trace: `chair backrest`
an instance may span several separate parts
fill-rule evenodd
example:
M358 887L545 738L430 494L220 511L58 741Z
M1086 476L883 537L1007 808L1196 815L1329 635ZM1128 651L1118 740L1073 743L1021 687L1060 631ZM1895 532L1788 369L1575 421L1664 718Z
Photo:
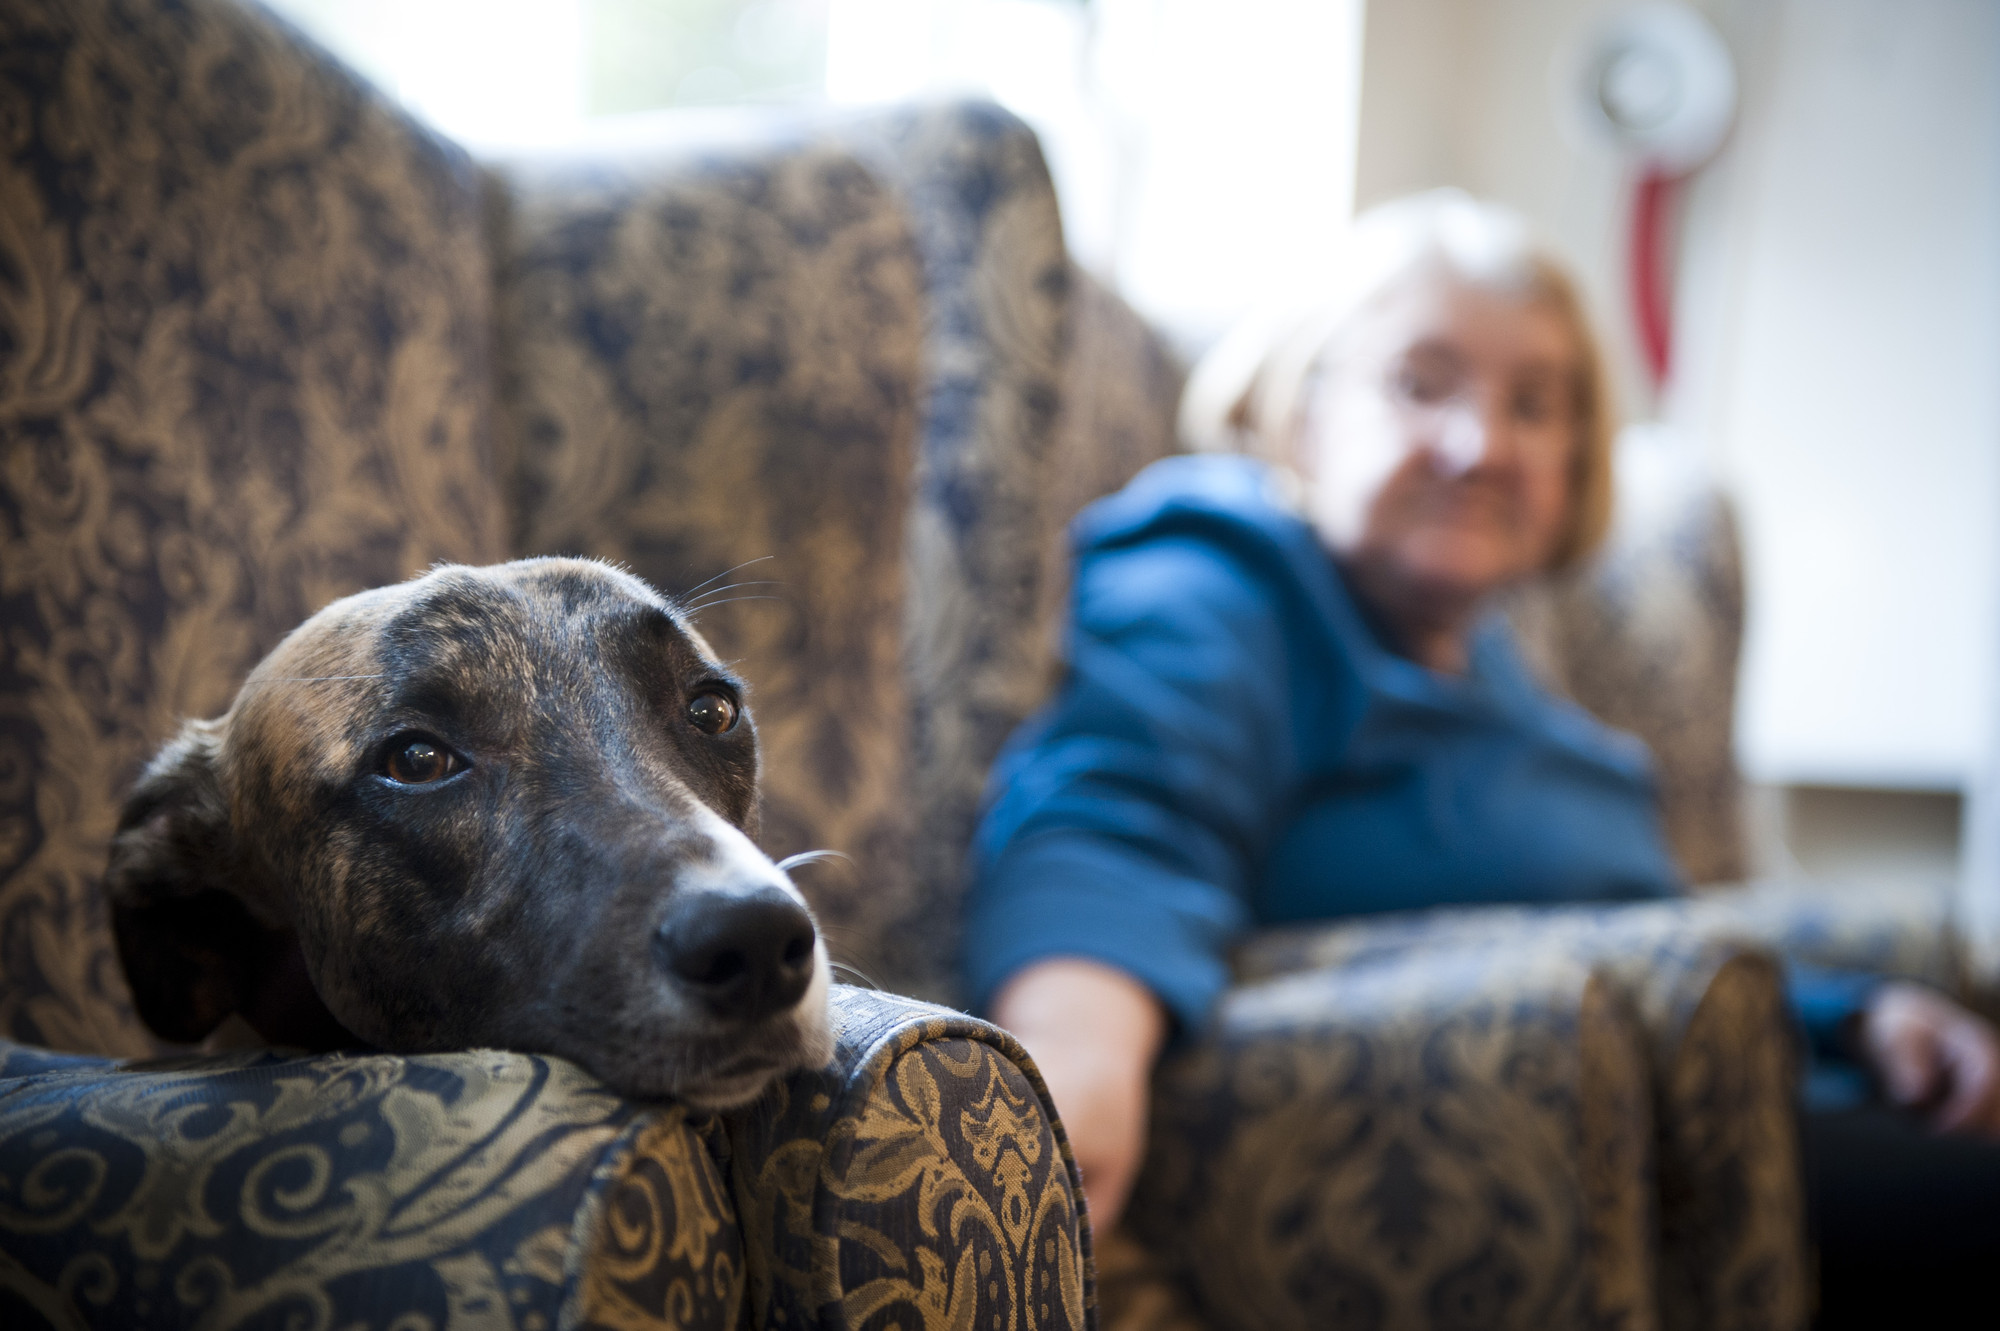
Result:
M1744 616L1743 572L1733 511L1684 442L1655 432L1629 431L1619 444L1617 509L1605 548L1585 568L1529 589L1510 608L1525 654L1547 683L1607 723L1640 737L1654 753L1666 836L1686 878L1695 885L1740 881L1748 872L1739 775L1734 754L1734 704Z
M850 118L763 113L701 122L692 139L670 119L622 130L609 144L494 167L494 244L499 260L500 416L519 550L613 557L670 592L697 589L704 630L752 679L764 745L765 846L777 856L826 846L851 859L798 872L840 958L888 988L950 998L964 858L988 765L1052 683L1063 527L1077 508L1168 448L1178 377L1154 338L1111 296L1070 269L1046 167L1031 131L996 106L952 104Z
M494 167L492 220L498 270L501 435L518 553L572 553L613 559L696 608L702 632L750 681L763 751L763 843L777 855L832 847L853 861L799 869L839 957L862 962L910 896L909 847L917 826L908 779L910 689L901 667L907 595L902 555L917 456L923 347L923 266L899 202L850 149L783 119L758 118L690 145L659 137Z
M268 13L224 1L10 0L0 18L0 412L0 1035L59 1047L132 1054L150 1043L131 1013L94 891L121 798L144 761L185 717L219 714L250 664L306 615L337 595L405 577L442 558L487 563L503 552L502 509L489 458L489 288L476 175L461 153L409 121Z

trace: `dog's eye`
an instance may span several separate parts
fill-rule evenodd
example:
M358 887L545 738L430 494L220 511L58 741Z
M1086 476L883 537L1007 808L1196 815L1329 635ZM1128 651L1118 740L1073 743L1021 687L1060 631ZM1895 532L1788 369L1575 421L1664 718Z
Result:
M397 784L422 785L437 782L462 770L464 763L452 750L437 742L423 737L410 737L392 742L384 758L382 773Z
M715 690L710 690L698 694L688 703L687 718L695 728L708 734L721 734L733 728L739 718L740 710L736 701L725 693Z

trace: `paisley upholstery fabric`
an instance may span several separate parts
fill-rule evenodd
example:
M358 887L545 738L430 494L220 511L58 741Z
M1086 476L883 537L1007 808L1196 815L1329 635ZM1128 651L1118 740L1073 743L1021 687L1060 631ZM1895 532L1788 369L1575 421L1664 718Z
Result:
M1481 1327L1657 1326L1652 1251L1651 1125L1642 1037L1610 986L1582 965L1482 948L1437 948L1390 964L1313 969L1240 986L1228 994L1214 1035L1165 1063L1156 1082L1152 1148L1127 1217L1137 1237L1184 1276L1200 1313L1213 1328L1477 1326Z
M5 0L0 5L0 1033L61 1047L136 1055L150 1046L129 1008L94 889L121 796L143 760L185 717L220 713L249 666L306 615L334 597L408 576L440 558L488 562L503 555L500 497L487 455L490 282L481 251L477 180L463 154L415 126L263 13L212 0Z
M1738 882L1747 870L1739 775L1735 766L1733 724L1737 665L1743 630L1743 577L1733 511L1691 457L1671 441L1629 434L1618 449L1619 484L1613 525L1604 549L1584 568L1531 587L1518 597L1511 613L1525 654L1546 683L1604 721L1643 739L1656 758L1663 821L1669 844L1690 884Z
M720 1118L620 1099L562 1060L489 1051L417 1057L245 1055L119 1065L0 1045L0 1323L11 1327L148 1326L727 1328L758 1326L1081 1328L1089 1325L1088 1242L1073 1167L1033 1070L1006 1035L958 1014L858 990L835 990L840 1052L826 1071L794 1078L744 1114Z
M925 414L905 540L908 587L906 656L911 714L908 790L918 832L909 859L918 891L883 922L890 927L871 941L887 986L934 997L951 997L964 869L986 771L1005 739L1053 685L1054 655L1047 553L1069 515L1051 484L1070 326L1070 275L1054 191L1037 141L1024 123L992 104L970 103L904 110L852 122L845 134L898 191L915 225L925 270Z
M1057 636L1067 610L1071 556L1068 521L1086 505L1121 488L1144 467L1177 450L1177 409L1187 372L1161 338L1123 300L1086 271L1072 267L1070 279L1070 341L1062 372L1062 399L1056 426L1055 455L1045 483L1052 487L1057 522L1049 537L1043 581L1044 616Z
M762 1327L816 1325L862 1328L1082 1328L1096 1324L1089 1268L1090 1240L1076 1170L1038 1075L1011 1036L959 1013L860 990L842 990L837 1012L840 1047L833 1064L819 1073L796 1076L730 1123L736 1193L748 1243L752 1324Z
M763 754L764 846L776 855L829 847L851 859L800 871L836 956L879 980L880 941L912 903L909 694L902 669L907 610L903 553L921 390L923 268L896 197L840 146L759 118L724 148L675 148L671 142L499 166L490 187L501 324L499 424L518 553L578 553L616 560L667 592L687 592L706 636L753 683Z
M290 1059L261 1054L109 1067L89 1061L48 1067L48 1058L9 1045L0 1081L0 1315L7 1326L517 1327L735 1327L746 1267L722 1164L727 1152L716 1121L622 1100L560 1060L488 1051L439 1056Z
M1661 1325L1671 1328L1804 1326L1809 1294L1794 1096L1799 1067L1779 970L1731 899L1580 908L1515 908L1437 911L1270 933L1248 943L1237 960L1246 979L1400 966L1424 971L1439 950L1492 951L1523 965L1587 965L1613 985L1644 1033L1654 1105Z

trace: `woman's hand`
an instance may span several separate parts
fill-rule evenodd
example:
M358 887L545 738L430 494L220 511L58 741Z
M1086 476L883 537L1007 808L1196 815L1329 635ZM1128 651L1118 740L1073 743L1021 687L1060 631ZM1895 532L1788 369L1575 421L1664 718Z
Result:
M1144 1152L1151 1070L1166 1033L1166 1014L1150 990L1121 969L1078 958L1059 958L1037 963L1015 974L998 993L991 1012L996 1023L1015 1033L1034 1059L1056 1106L1082 1174L1094 1226L1107 1233L1123 1211Z
M1991 1024L1934 990L1916 983L1893 981L1878 987L1862 1015L1859 1039L1869 1061L1894 1103L1923 1113L1940 1130L2000 1139L2000 1036Z

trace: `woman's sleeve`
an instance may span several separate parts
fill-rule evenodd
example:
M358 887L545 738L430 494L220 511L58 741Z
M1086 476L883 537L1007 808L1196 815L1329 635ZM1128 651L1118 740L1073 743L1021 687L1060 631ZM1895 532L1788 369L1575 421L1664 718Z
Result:
M1199 1026L1228 979L1223 949L1247 921L1246 894L1295 766L1285 633L1273 595L1250 570L1213 546L1189 537L1087 555L1077 571L1068 678L1056 699L1013 738L996 766L975 848L965 947L966 973L976 1005L984 1006L1007 976L1032 962L1053 957L1083 957L1111 964L1147 984L1185 1030Z
M1811 1056L1816 1060L1855 1061L1858 1054L1856 1022L1885 978L1874 973L1794 964L1788 964L1787 985L1789 998Z

